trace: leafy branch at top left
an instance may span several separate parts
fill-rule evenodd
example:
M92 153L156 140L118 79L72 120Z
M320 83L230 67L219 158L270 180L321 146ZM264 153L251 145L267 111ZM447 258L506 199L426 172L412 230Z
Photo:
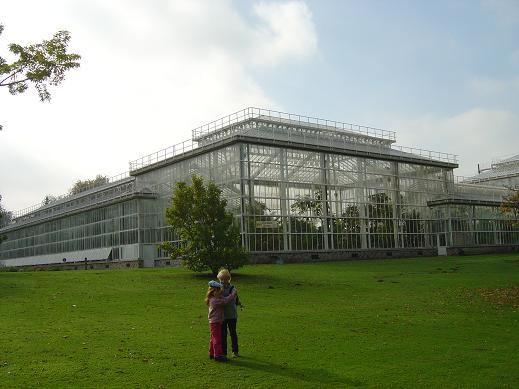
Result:
M48 85L56 86L64 80L66 72L70 69L79 67L80 54L67 53L67 49L70 39L70 33L67 31L59 31L49 40L45 40L41 43L24 46L13 43L9 45L9 51L18 57L14 62L8 63L4 58L0 57L0 86L8 87L10 93L14 95L25 92L28 88L29 83L33 83L37 91L41 101L46 101L50 100L51 96L48 90ZM0 36L4 27L0 24Z

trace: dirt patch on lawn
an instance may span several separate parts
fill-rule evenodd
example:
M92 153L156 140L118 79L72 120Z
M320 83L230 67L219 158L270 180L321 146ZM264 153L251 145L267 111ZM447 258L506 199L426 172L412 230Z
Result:
M485 300L490 303L498 307L508 307L519 308L519 287L504 287L506 288L486 289L477 289L477 291L481 296Z

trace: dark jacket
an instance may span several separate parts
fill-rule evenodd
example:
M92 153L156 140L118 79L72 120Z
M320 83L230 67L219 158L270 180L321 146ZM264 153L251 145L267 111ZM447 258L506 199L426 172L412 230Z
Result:
M224 307L224 318L225 320L230 319L237 319L237 305L240 305L238 295L236 295L236 298L227 303ZM225 284L224 282L223 287L223 291L222 296L225 297L230 295L234 289L234 286L231 284Z

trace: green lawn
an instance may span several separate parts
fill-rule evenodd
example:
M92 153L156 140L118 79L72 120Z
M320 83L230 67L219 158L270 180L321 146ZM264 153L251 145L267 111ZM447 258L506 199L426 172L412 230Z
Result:
M121 387L182 388L187 387L296 388L345 387L517 388L519 380L519 259L518 254L394 260L358 261L313 264L249 266L236 272L233 278L245 307L239 314L238 329L242 357L227 364L219 364L207 358L208 329L206 307L203 302L208 278L180 269L143 269L98 271L0 272L0 387Z

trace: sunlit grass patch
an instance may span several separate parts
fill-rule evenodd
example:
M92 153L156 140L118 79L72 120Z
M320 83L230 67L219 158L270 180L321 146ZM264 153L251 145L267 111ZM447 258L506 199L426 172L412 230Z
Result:
M499 307L508 307L519 308L519 287L503 287L505 288L481 289L477 289L478 293L483 297L483 299L492 304Z

